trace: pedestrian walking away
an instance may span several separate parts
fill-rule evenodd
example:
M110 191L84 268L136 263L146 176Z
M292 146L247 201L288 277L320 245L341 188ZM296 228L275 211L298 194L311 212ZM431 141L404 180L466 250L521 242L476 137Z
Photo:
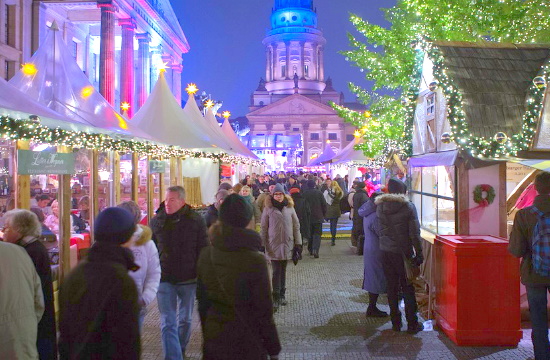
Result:
M260 251L262 247L260 235L256 232L246 228L252 218L253 210L249 201L238 195L234 194L228 197L220 207L219 220L209 230L209 236L212 246L205 247L201 252L198 263L197 298L203 336L203 360L253 360L266 359L268 354L273 360L282 349L273 317L273 306L271 296L271 287L266 259Z
M336 237L338 220L341 216L340 201L343 196L343 192L339 185L336 181L327 180L327 189L324 193L324 197L326 201L328 206L326 216L330 223L331 241L331 245L334 246Z
M358 182L356 186L354 195L353 196L353 204L352 208L354 209L353 214L353 221L351 238L352 246L357 246L357 254L360 255L362 254L362 243L364 234L363 231L363 221L362 217L358 214L357 210L369 199L368 195L365 189L365 182Z
M308 202L304 199L300 191L300 188L294 187L290 189L290 194L294 202L295 206L295 210L299 220L300 226L300 231L302 238L302 244L304 247L307 241L308 245L311 240L311 227L310 225L311 209Z
M52 278L52 274L49 256L45 247L42 243L39 238L42 232L42 226L36 214L30 211L22 209L15 209L7 212L4 216L5 219L3 240L23 247L30 257L40 278L45 308L43 316L38 324L37 343L38 354L40 360L53 359L57 359L57 348L56 327Z
M520 210L516 213L509 241L509 251L512 255L522 258L521 265L521 282L526 286L532 330L532 340L536 360L550 360L550 346L548 337L547 304L547 296L550 289L550 258L548 250L550 243L550 172L540 172L534 180L535 188L539 195L535 199L533 205Z
M327 210L327 204L321 191L316 188L315 180L308 180L306 184L307 189L303 193L304 198L309 205L311 210L310 223L310 231L311 241L308 242L308 250L310 254L319 259L319 253L322 231L322 226Z
M376 197L383 193L375 192L368 201L363 204L358 210L359 216L363 217L364 234L363 254L364 272L363 289L368 291L369 303L366 312L366 317L384 317L389 315L387 313L377 308L377 302L380 294L386 293L386 281L382 261L382 253L380 249L379 238L379 223L376 211L377 206L375 203Z
M414 288L407 278L403 259L409 260L419 267L423 261L420 232L420 226L415 206L408 199L405 195L407 189L405 184L399 180L390 179L388 183L389 194L379 195L375 200L377 216L380 228L379 237L382 254L382 262L387 283L387 293L393 331L400 331L402 327L401 313L398 304L398 293L402 293L405 304L405 315L407 322L407 332L416 333L423 330L423 324L418 322L417 307Z
M267 197L261 223L261 234L262 244L265 248L267 258L271 261L273 269L273 276L272 283L274 308L278 309L279 305L286 305L286 269L288 261L292 259L293 249L297 246L301 247L302 243L299 220L294 208L294 203L291 197L284 194L284 189L282 184L277 184L274 189L272 196Z
M151 222L151 227L153 231L153 239L156 243L159 251L161 268L161 277L157 299L161 321L161 336L165 360L181 360L185 355L186 347L190 339L193 310L196 292L196 266L199 254L203 247L207 246L206 226L200 215L193 210L185 201L185 189L180 186L168 187L165 196L165 207L158 212Z
M44 302L40 279L30 258L23 248L17 245L0 241L0 359L38 359L37 344L37 334L38 324L44 314Z
M134 281L128 274L129 270L134 271L139 270L130 249L130 240L136 229L133 216L124 209L112 207L101 211L95 220L94 229L95 243L89 250L87 258L76 267L64 280L60 288L59 299L59 350L61 359L107 359L136 360L140 359L139 309L137 288Z

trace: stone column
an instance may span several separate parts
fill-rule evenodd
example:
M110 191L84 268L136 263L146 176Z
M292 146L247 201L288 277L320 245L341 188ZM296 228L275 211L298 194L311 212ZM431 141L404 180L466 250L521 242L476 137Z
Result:
M287 79L287 80L291 78L290 73L291 72L290 65L290 41L285 41L286 58L285 79Z
M300 79L305 79L305 43L306 42L302 41L300 43L300 69L298 74L300 77Z
M322 136L322 146L321 151L323 151L327 140L327 134L326 130L328 126L329 125L325 122L321 122Z
M273 126L273 123L269 123L267 124L266 125L266 132L265 143L265 147L270 147L269 141L269 137L271 134Z
M304 150L302 158L302 165L306 165L309 161L309 123L304 123L302 124L303 130L303 146Z
M271 81L270 78L271 72L271 68L270 64L271 58L270 46L268 45L267 45L265 50L266 58L266 81Z
M120 103L126 102L131 105L127 113L129 118L131 118L133 114L134 98L134 94L135 90L134 86L134 32L136 27L135 20L131 18L119 19L119 24L122 28L121 60L120 73Z
M139 110L146 100L150 91L150 69L151 65L150 53L150 49L149 45L151 38L150 34L146 33L135 34L138 41L138 54L136 78L136 92L137 98L136 111Z
M172 71L173 83L173 93L179 105L180 103L181 105L182 96L181 79L181 75L183 68L182 64L177 63L173 63L171 66Z
M312 60L310 66L310 70L312 73L309 78L313 80L318 80L318 45L317 43L313 43L311 44L312 48Z
M319 79L320 81L324 81L324 49L323 47L319 47L319 60L318 58L319 66Z
M289 132L291 128L291 123L284 123L284 128L285 130L284 135L287 136L289 135Z
M280 72L280 62L278 61L277 50L277 46L276 42L271 44L272 54L272 61L271 72L272 76L271 77L271 81L275 81L279 76Z
M165 70L166 70L165 74L165 78L171 90L174 92L174 88L172 72L171 65L173 63L173 59L172 55L167 54L163 54L161 58L164 65L165 66L166 66Z
M98 6L101 10L100 50L99 79L99 86L100 92L107 101L113 106L115 102L115 12L118 10L111 0L98 0Z

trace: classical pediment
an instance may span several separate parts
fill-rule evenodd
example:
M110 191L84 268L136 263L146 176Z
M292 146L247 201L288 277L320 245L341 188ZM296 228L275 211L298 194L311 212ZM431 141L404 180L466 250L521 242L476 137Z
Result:
M337 115L336 111L326 104L321 103L299 94L294 94L247 114L247 117L281 116L287 116L291 115L300 116L315 116L324 115L333 116Z

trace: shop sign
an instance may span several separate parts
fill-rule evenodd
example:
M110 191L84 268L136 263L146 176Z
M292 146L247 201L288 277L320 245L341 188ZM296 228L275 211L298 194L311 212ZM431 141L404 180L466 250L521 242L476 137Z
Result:
M155 173L165 173L165 169L166 165L165 161L157 160L150 160L149 163L149 172L150 174Z
M18 174L24 175L43 174L75 174L75 157L73 153L60 153L48 151L44 151L18 150L18 155L17 168Z

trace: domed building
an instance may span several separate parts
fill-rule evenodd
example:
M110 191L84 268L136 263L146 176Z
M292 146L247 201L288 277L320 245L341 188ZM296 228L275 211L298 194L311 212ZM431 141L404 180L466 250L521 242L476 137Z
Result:
M343 95L334 89L330 77L325 80L324 65L324 50L326 41L322 33L317 27L317 13L312 0L276 0L271 16L271 29L263 41L266 51L266 72L251 98L250 113L246 114L249 121L250 131L246 140L249 148L271 165L273 169L290 168L307 164L311 158L322 153L325 143L329 142L336 153L353 140L354 127L350 124L345 123L329 105L330 101L340 104L344 102Z

